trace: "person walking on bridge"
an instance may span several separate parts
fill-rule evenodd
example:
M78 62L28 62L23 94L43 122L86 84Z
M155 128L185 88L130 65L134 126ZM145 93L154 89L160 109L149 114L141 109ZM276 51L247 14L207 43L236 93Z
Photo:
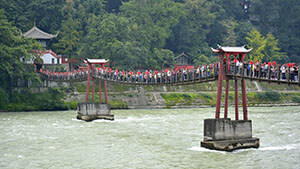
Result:
M282 74L282 80L285 80L286 78L285 74L286 72L286 66L287 65L283 64L280 69L280 70Z

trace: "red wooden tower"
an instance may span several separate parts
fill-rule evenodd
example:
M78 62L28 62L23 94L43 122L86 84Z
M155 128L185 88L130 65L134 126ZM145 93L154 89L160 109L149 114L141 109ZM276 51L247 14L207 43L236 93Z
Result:
M245 54L251 52L252 49L245 49L245 47L244 46L240 47L223 47L218 45L218 48L216 49L211 48L214 53L218 53L219 59L220 59L218 81L217 101L216 105L216 109L215 118L220 118L221 97L222 93L222 80L226 80L225 96L224 113L224 118L228 118L228 105L229 85L229 80L233 80L226 76L224 69L228 69L229 71L230 61L235 59L239 59L241 63L242 61L243 63L245 56ZM246 89L246 85L245 80L243 77L241 80L242 96L243 110L244 120L248 120L247 109ZM235 119L239 121L238 106L238 81L235 77ZM227 64L227 68L224 67L225 64ZM231 59L230 58L233 54L233 58Z

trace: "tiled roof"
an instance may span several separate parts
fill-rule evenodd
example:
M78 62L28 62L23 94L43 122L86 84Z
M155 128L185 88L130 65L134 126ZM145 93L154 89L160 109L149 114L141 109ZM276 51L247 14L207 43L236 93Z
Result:
M218 48L216 49L211 48L211 49L214 53L218 53L223 51L224 52L230 52L235 53L233 52L244 53L248 53L252 51L252 47L251 49L246 49L245 46L239 47L223 47L219 45L218 44Z
M108 60L104 59L87 59L87 61L86 59L87 63L94 64L104 64L108 62Z
M53 57L57 58L61 58L62 57L58 55L50 49L50 50L43 51L39 51L40 55L42 56L46 54L51 54Z
M189 58L189 56L187 56L183 51L182 53L174 58L175 60L182 56L185 56L183 57Z
M51 39L57 37L57 33L56 35L49 34L41 30L35 26L34 27L25 33L24 32L23 36L36 39Z

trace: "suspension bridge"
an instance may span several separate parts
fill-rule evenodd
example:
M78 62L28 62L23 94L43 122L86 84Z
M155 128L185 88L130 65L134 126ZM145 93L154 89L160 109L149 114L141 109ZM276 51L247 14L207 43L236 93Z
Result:
M95 119L106 119L113 120L114 116L110 114L110 107L108 103L107 82L124 84L129 85L191 85L197 83L205 83L213 81L218 81L215 117L214 119L204 119L204 139L201 143L201 146L212 149L230 151L240 148L259 147L259 139L252 137L252 122L248 118L246 91L246 85L245 80L250 80L255 81L300 86L299 76L300 77L299 67L294 63L283 64L281 65L274 62L262 63L244 60L246 54L252 51L244 47L226 47L218 46L217 50L212 48L212 52L217 53L219 58L219 62L200 66L194 69L176 69L172 70L168 69L159 71L155 70L135 71L120 71L105 67L108 61L104 59L86 59L85 62L88 66L86 70L70 72L58 72L40 71L42 79L50 81L69 82L74 82L87 81L86 98L85 103L78 104L78 118L88 121ZM234 81L235 95L235 120L228 119L228 107L229 85L230 81ZM104 81L105 104L95 104L95 81L99 80L99 89L103 88L100 81ZM225 87L224 118L220 117L221 100L222 92L222 81L226 81ZM239 116L239 94L238 96L239 80L241 88L242 96L243 120ZM89 102L90 81L92 81L92 93L91 102ZM99 90L99 103L102 103L102 97L101 90Z

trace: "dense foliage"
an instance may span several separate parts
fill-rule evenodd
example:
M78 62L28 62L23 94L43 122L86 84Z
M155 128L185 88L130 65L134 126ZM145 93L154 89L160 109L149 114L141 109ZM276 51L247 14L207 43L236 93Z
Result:
M250 0L250 8L243 7L244 0L233 0L229 1L223 0L63 0L37 0L25 1L21 0L11 1L0 0L0 8L4 8L9 21L24 32L30 29L35 21L38 27L45 31L53 34L59 32L59 36L52 45L53 50L70 58L105 58L110 59L111 66L119 68L156 68L167 67L173 64L173 58L182 52L186 53L191 57L196 65L216 60L209 47L214 47L218 44L236 46L248 45L248 47L254 47L254 52L250 55L250 59L265 61L272 60L284 62L292 61L299 62L300 46L300 1L293 0L289 1L283 0Z
M9 103L5 105L0 105L0 110L3 111L36 111L63 110L67 110L68 108L67 104L66 104L62 101L63 95L64 97L63 93L64 92L59 89L55 88L49 88L48 92L34 93L30 92L30 90L26 90L26 89L21 92L13 92L11 97Z
M39 81L39 79L36 75L33 70L33 65L25 65L21 62L21 58L28 58L34 55L34 49L41 49L40 45L34 40L23 37L15 26L12 25L11 22L8 22L3 9L0 9L0 69L0 94L1 100L0 106L6 105L6 104L11 98L13 90L12 86L20 80L25 79L33 81Z

